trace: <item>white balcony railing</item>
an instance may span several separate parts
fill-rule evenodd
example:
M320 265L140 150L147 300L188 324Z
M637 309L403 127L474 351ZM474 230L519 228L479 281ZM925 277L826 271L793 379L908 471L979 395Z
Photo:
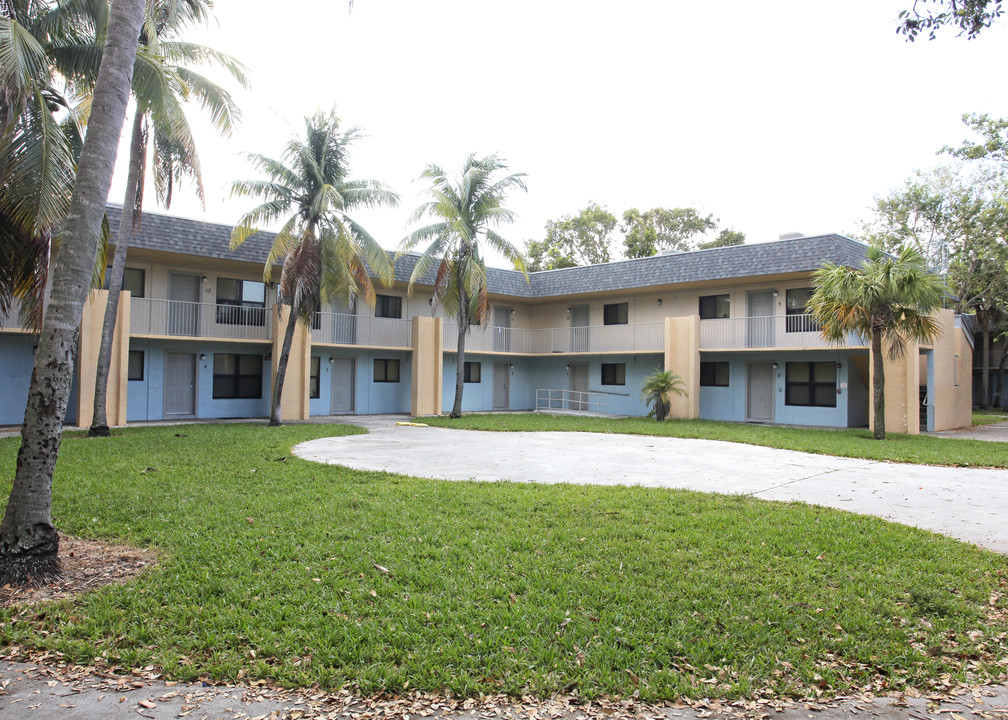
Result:
M130 332L134 335L153 335L269 341L272 335L272 308L248 307L144 298L131 298Z
M412 348L412 322L403 319L371 317L319 312L315 314L312 327L312 343L403 348Z
M466 340L466 351L528 354L632 352L661 352L664 348L664 324L659 322L615 325L535 329L471 326ZM458 323L445 321L443 335L443 348L449 351L457 347Z
M702 350L723 349L798 348L830 348L830 343L822 337L819 325L811 315L798 315L778 315L754 317L709 319L700 321L700 346ZM847 346L861 346L865 344L855 334L847 339Z

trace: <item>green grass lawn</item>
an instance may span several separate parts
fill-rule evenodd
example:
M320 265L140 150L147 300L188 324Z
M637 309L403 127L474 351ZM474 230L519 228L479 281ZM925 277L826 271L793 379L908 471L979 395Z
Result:
M972 467L1008 467L1008 445L1001 443L920 435L887 434L885 441L876 441L867 429L834 429L762 425L702 420L669 420L659 423L651 418L613 418L533 413L465 414L460 420L446 417L418 417L418 421L437 426L486 431L568 431L630 434L718 440L837 456L934 465Z
M584 697L639 692L642 699L752 695L766 688L782 696L935 686L944 672L956 680L983 681L1004 673L1008 558L927 532L830 509L690 492L627 487L444 482L310 464L289 455L294 442L355 431L345 426L302 425L279 428L233 424L119 430L113 439L66 438L55 478L55 520L61 531L85 537L119 539L159 549L162 562L124 586L111 586L53 606L0 610L0 649L15 644L59 651L80 664L101 660L120 670L154 664L169 678L266 679L289 685L334 687L348 682L362 692L449 689L455 694L572 692ZM14 470L16 439L0 439L0 491L5 499Z
M984 409L974 408L972 414L972 425L986 425L1008 421L1008 411L1001 409Z

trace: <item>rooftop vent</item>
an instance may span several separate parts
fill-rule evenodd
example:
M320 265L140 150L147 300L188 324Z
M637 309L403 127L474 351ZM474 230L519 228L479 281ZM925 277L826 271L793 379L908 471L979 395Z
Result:
M804 233L796 232L791 232L789 233L783 233L779 235L779 240L788 240L801 238L805 237Z
M661 249L657 254L658 256L670 255L681 254L682 251L672 248Z

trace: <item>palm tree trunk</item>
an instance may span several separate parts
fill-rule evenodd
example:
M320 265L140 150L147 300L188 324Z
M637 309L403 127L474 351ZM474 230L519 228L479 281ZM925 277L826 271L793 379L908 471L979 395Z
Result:
M880 440L885 439L885 423L884 374L881 328L872 328L872 343L871 347L872 359L873 412L874 438Z
M59 571L58 536L51 519L52 477L58 454L71 383L83 309L97 253L101 222L114 168L119 137L122 130L145 3L141 0L112 0L106 44L95 87L92 108L67 217L60 236L61 246L53 268L51 299L40 336L28 396L15 477L0 530L0 584L25 584L53 576Z
M989 397L990 354L990 330L986 325L982 331L984 348L983 352L981 390L982 389L980 404L981 409L986 409L990 406Z
M468 329L468 323L460 317L458 327L457 361L456 378L456 387L453 408L450 414L450 418L460 418L462 413L462 404L464 385L464 367L465 345L466 334ZM468 310L466 306L466 312L468 315Z
M294 333L296 328L297 317L291 308L278 362L277 373L274 381L271 405L271 412L269 426L277 426L282 425L281 403L283 387Z
M144 112L138 107L135 112L131 141L126 193L124 200L116 238L116 248L109 280L107 304L105 309L102 334L96 372L92 423L88 435L92 437L107 437L111 435L107 420L107 398L108 378L121 288L123 279L126 254L132 234L135 202L137 196L145 149L143 127Z

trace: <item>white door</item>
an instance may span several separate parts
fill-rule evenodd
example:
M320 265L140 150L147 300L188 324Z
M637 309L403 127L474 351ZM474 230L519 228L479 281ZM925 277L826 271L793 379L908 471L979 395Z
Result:
M571 325L571 352L588 352L589 345L590 306L586 305L572 306L570 319Z
M199 336L198 309L199 295L201 280L200 276L176 273L171 273L169 281L169 299L173 301L169 306L168 325L168 335Z
M331 378L331 406L330 413L334 415L349 414L354 414L354 359L335 357L331 364L332 369Z
M494 363L493 370L493 393L492 404L493 410L505 410L509 408L509 389L510 367L508 363Z
M772 422L774 418L774 371L771 363L749 363L747 367L747 421L756 422Z
M747 299L748 322L747 335L747 347L772 347L774 343L774 329L773 325L774 305L773 291L748 292Z
M163 416L168 417L193 417L195 412L195 369L196 361L195 354L189 353L176 353L168 352L165 357L165 371Z
M589 367L588 363L571 363L570 368L570 394L569 409L583 411L588 409L587 396L589 380Z

